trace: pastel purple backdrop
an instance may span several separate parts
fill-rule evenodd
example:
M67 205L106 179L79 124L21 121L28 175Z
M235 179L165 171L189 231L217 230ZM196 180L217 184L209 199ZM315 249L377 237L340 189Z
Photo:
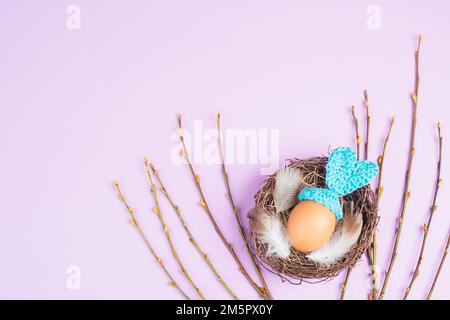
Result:
M216 110L222 110L224 129L280 129L280 163L287 158L325 154L329 148L354 144L349 106L355 104L358 116L363 117L362 90L369 91L372 120L370 159L377 159L390 116L397 116L386 157L383 194L380 211L378 263L380 275L386 269L398 215L407 155L411 113L410 95L413 89L416 34L423 33L421 69L422 79L418 115L416 154L411 181L411 200L407 209L397 261L386 293L387 300L401 298L416 260L422 234L421 227L428 215L434 185L437 156L436 121L442 121L444 135L448 135L449 117L450 51L449 1L208 1L0 1L0 180L0 298L98 298L177 299L181 297L170 285L130 223L113 190L113 179L118 179L161 257L186 290L195 296L177 270L155 215L150 212L152 204L141 158L147 154L156 165L187 218L193 232L229 284L241 298L257 298L214 232L198 201L198 197L186 166L173 164L169 155L175 143L169 137L176 127L175 114L182 111L187 129L197 120L213 129ZM421 272L410 296L414 299L424 299L440 259L450 227L448 173L450 150L444 143L442 186ZM255 275L237 232L218 165L201 165L197 167L216 218L249 270ZM208 299L229 298L190 244L165 200L162 207L185 265ZM327 283L293 285L281 282L277 276L263 272L275 297L281 299L337 299L344 274ZM229 165L231 184L242 218L253 203L253 196L264 179L257 164ZM350 299L366 299L370 286L369 268L363 258L351 274L346 296ZM437 299L449 299L450 263L446 263L433 296ZM68 30L66 8L73 3L81 9L81 30ZM66 270L73 264L81 269L81 289L68 290ZM381 11L380 30L367 27L369 5L377 5Z

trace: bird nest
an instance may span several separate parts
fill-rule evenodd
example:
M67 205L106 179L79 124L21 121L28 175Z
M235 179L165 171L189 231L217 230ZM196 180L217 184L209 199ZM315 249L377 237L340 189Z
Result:
M258 238L258 234L254 231L252 219L250 219L250 239L254 253L264 265L267 268L278 275L283 279L293 279L302 280L306 279L325 280L330 279L338 275L342 270L353 267L370 245L374 229L375 229L379 219L375 199L375 195L369 185L358 189L350 194L344 196L341 200L344 212L361 213L363 220L363 224L360 236L355 246L338 262L329 266L324 266L317 264L306 257L306 254L291 248L291 253L287 259L282 259L276 256L267 254L267 245ZM288 161L287 166L300 170L303 174L303 182L305 187L325 187L325 166L329 157L314 157L305 160L295 159ZM276 213L273 197L273 193L275 188L275 174L268 177L259 191L255 194L255 203L256 207L262 209L269 214L276 214L281 215L281 219L285 226L292 209L287 210L280 213ZM338 222L336 228L340 227Z

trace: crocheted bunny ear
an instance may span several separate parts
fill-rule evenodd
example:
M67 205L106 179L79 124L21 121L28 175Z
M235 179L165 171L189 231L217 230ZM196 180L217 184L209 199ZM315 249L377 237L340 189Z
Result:
M344 196L368 184L378 173L378 166L373 162L365 160L363 161L357 161L356 153L351 148L345 147L346 148L341 148L334 151L330 154L326 168L326 184L329 189L335 192L340 196Z

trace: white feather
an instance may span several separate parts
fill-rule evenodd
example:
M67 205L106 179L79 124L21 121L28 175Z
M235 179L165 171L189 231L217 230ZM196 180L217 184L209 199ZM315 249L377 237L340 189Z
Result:
M329 266L338 262L357 242L361 232L362 226L362 215L358 214L355 218L349 218L355 220L349 223L354 225L352 226L346 226L345 221L340 229L336 230L328 242L318 249L308 254L306 257L320 265L325 266Z
M254 221L255 225L254 231L258 234L259 240L267 245L267 250L266 254L269 256L273 255L283 259L287 259L290 254L290 247L291 247L286 230L282 222L280 217L277 215L272 215L268 214L262 210L254 209L250 217Z
M291 208L297 203L297 197L302 184L302 174L300 170L294 168L286 167L279 170L276 175L275 187L273 195L275 207L277 213Z

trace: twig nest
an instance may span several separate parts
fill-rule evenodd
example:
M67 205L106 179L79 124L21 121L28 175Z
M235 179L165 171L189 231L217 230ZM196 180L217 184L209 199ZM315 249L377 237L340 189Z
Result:
M378 217L374 193L368 184L340 198L340 203L345 216L359 216L360 224L357 237L351 247L339 260L332 263L318 263L309 257L307 252L300 252L293 247L287 248L283 241L279 241L273 245L269 245L266 237L261 236L259 222L250 215L250 234L249 241L251 241L254 253L263 264L267 268L281 277L301 280L306 279L326 280L337 276L341 271L354 266L371 243L373 232L378 222ZM314 157L302 160L298 159L289 160L285 170L288 174L286 178L281 178L289 193L298 195L300 188L326 188L326 168L329 157ZM286 230L288 220L294 208L292 201L274 194L276 189L280 188L280 181L275 174L268 177L259 191L255 194L255 207L253 212L260 211L269 217L277 217L280 225L277 229L283 228ZM288 176L292 177L294 172L299 172L301 185L296 186ZM335 229L341 228L346 219L344 215L344 222L338 221ZM275 246L279 246L278 254L273 254ZM282 238L281 233L277 239ZM296 191L291 188L298 188Z

